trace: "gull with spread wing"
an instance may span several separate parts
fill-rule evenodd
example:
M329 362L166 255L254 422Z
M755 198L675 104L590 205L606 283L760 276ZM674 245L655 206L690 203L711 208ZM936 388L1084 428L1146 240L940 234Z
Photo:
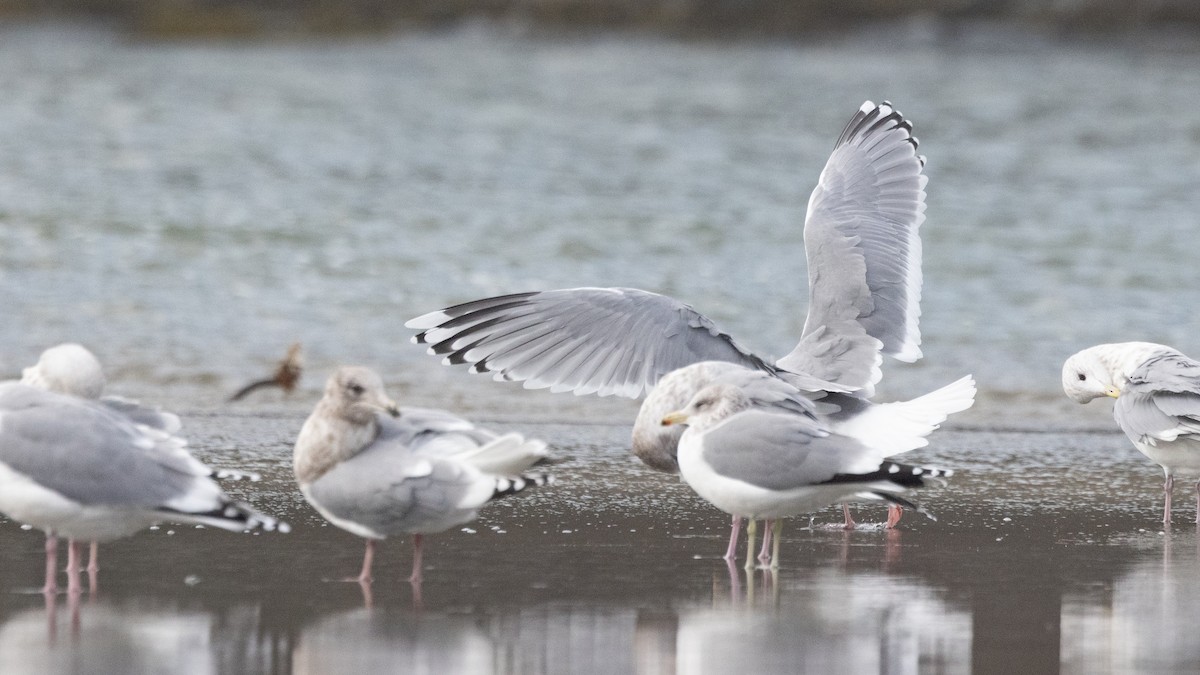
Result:
M871 401L880 378L883 354L909 363L920 358L921 241L918 230L925 217L924 162L908 121L886 101L877 106L868 101L856 112L839 137L809 201L804 229L809 285L808 312L800 341L791 352L774 362L749 351L690 306L667 296L631 288L579 288L512 294L463 303L414 318L405 325L420 332L413 339L449 365L466 364L473 373L491 373L497 381L522 381L525 387L636 398L647 394L633 431L633 452L653 469L678 472L677 451L680 430L660 427L661 416L685 405L699 390L713 381L700 366L672 380L667 374L706 361L720 361L767 373L816 398L832 429L847 436L877 437L880 419L902 419L912 432L888 441L896 453L926 445L925 438L951 414L971 406L976 389L969 375L919 399L880 405ZM894 524L899 511L892 511L888 522Z

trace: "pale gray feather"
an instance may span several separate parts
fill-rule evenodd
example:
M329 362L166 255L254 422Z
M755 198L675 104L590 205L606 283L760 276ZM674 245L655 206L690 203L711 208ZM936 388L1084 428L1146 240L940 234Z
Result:
M335 466L308 487L311 498L334 516L359 524L381 534L392 535L415 532L436 532L472 519L479 504L461 508L458 504L482 476L459 463L413 453L396 435L385 433L354 457Z
M669 297L635 289L617 288L578 288L501 296L457 305L410 320L405 326L423 331L413 339L420 344L428 344L431 353L443 355L447 364L471 364L472 372L493 372L498 379L524 382L526 387L639 398L669 372L700 361L721 360L771 372L775 369L718 329L713 322L690 307Z
M97 519L65 526L85 528L81 538L102 529L112 535L112 522L135 522L149 514L164 520L201 523L232 530L256 528L287 531L289 526L244 504L231 501L209 477L214 472L185 451L185 440L132 421L125 414L96 401L60 394L17 383L4 383L0 385L0 462L14 473L81 506L110 508L109 524Z
M136 424L141 424L168 433L175 433L181 430L182 425L179 417L173 413L168 412L156 407L146 406L137 401L115 396L103 396L98 400L104 405L113 410L122 414Z
M177 450L170 436L146 433L120 413L89 401L16 384L7 384L0 389L0 461L19 473L81 504L155 508L188 491L206 467Z
M911 125L886 102L876 107L868 101L845 127L810 199L804 233L810 288L808 312L800 343L776 364L781 368L864 389L869 396L880 377L880 353L913 362L921 356L918 324L921 283L921 243L917 232L924 219L926 178L922 173L924 158L916 153L918 143L911 133Z
M864 473L877 469L881 462L864 446L848 437L831 435L812 419L802 416L750 409L728 418L725 422L706 431L703 437L702 458L716 473L765 489L783 491L823 483L845 473Z
M1152 356L1132 372L1115 403L1114 414L1117 423L1130 439L1136 443L1167 432L1176 432L1184 436L1200 436L1200 363L1174 350Z

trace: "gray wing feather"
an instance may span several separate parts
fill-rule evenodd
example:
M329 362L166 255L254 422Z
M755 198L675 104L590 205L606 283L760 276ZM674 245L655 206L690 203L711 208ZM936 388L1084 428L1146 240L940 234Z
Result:
M487 501L461 506L462 501L483 479L479 473L458 463L413 454L394 439L381 438L357 456L334 467L309 487L313 499L335 516L353 521L383 534L438 531L473 518L477 508Z
M867 472L878 468L880 460L871 458L866 448L850 438L829 434L808 417L757 410L750 410L737 414L703 434L702 457L719 474L767 489L786 490L829 481L838 474Z
M810 285L810 303L802 338L796 348L778 362L779 367L871 391L880 377L880 353L913 362L921 356L918 324L921 283L921 244L917 230L924 220L926 175L921 174L925 159L917 154L917 141L911 134L911 125L886 102L877 107L867 102L844 129L810 199L804 233Z
M1177 352L1169 352L1150 357L1131 374L1114 407L1114 415L1120 427L1133 442L1140 442L1149 437L1173 439L1180 435L1200 436L1200 363Z
M0 396L0 463L81 504L156 508L187 492L205 467L175 447L180 441L164 434L146 433L120 414L92 402L18 385L4 389Z
M151 407L140 404L139 402L115 396L106 396L99 399L100 403L119 413L123 414L136 424L141 424L168 433L176 433L183 427L178 416L155 407Z
M443 355L447 364L471 364L471 372L492 372L497 380L523 381L526 387L587 394L640 397L666 374L678 368L706 360L726 361L772 372L774 368L736 343L708 319L688 306L666 296L635 289L613 288L579 288L501 296L457 305L410 320L405 326L422 331L413 340L428 345L431 354Z
M393 442L406 448L411 452L425 451L432 447L436 453L454 454L455 450L469 451L496 438L496 434L477 427L469 421L444 410L404 407L398 419L381 413L377 417L381 429L377 442Z

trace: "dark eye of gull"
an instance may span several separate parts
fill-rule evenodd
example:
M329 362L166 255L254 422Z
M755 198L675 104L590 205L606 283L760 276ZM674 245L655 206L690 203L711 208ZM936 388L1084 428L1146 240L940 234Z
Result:
M352 383L348 386L348 390L354 395L357 396L361 396L365 392L365 388L361 385L357 383Z
M1086 374L1082 373L1078 373L1078 377L1079 381L1085 381L1088 379L1087 378Z

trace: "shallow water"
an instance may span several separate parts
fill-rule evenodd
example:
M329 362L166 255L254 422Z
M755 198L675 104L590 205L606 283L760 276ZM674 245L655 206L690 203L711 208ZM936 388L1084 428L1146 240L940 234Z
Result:
M0 672L19 672L377 672L743 672L1067 672L1192 671L1200 665L1200 647L1188 627L1200 618L1199 544L1187 498L1176 499L1176 530L1160 532L1157 475L1116 438L1093 434L945 432L943 450L918 451L917 461L962 467L959 476L923 499L938 521L909 514L898 531L880 530L881 507L857 507L860 530L844 532L837 509L787 523L779 572L730 570L721 559L729 521L671 477L651 472L627 456L625 428L616 425L504 424L546 438L568 459L555 468L558 484L489 506L476 523L427 539L425 582L416 588L405 581L412 559L407 542L391 539L382 546L371 588L340 580L357 572L363 549L358 539L327 525L301 501L286 472L288 445L302 419L219 416L186 418L198 454L208 461L262 469L264 480L228 486L294 524L291 534L240 535L167 525L103 547L98 593L75 598L61 593L49 608L40 592L42 535L9 526L0 531Z
M1065 355L1096 342L1149 338L1195 352L1199 279L1191 253L1200 170L1199 71L1193 46L1156 44L1155 50L1058 43L982 28L963 32L913 23L805 44L690 44L635 37L549 39L480 28L343 44L154 44L82 27L0 25L0 375L13 374L53 342L83 340L105 361L113 390L182 409L192 446L209 462L263 472L263 482L228 487L296 526L291 535L239 535L165 525L104 547L98 593L42 599L41 534L0 525L0 672L339 672L390 668L418 672L1019 672L1194 671L1199 667L1197 541L1186 492L1178 488L1175 531L1160 533L1160 475L1113 428L1108 405L1075 406L1060 396L1057 371ZM489 294L576 285L630 285L669 293L691 303L749 345L771 355L787 351L803 323L805 277L800 228L804 204L838 130L863 99L888 97L914 121L930 174L922 328L926 358L915 366L887 363L882 398L915 395L971 371L980 383L979 402L911 458L959 470L949 485L924 498L937 523L909 515L900 531L838 531L835 510L788 523L779 573L731 571L720 561L729 522L674 479L647 471L626 450L636 403L526 392L442 367L409 344L403 320L433 308ZM409 586L407 542L384 544L371 590L337 580L357 572L362 542L320 521L290 482L289 448L329 369L350 360L382 370L394 395L542 436L563 456L558 485L490 506L476 523L429 539L425 584ZM245 381L264 374L292 340L305 342L310 373L290 398L267 392L235 407L221 401ZM878 521L883 509L861 507L860 520Z
M806 281L800 228L806 201L837 134L861 100L889 98L912 119L929 161L922 328L926 358L914 366L889 363L884 395L909 396L973 371L985 394L1034 402L1011 416L1004 404L972 418L980 423L1029 424L1048 405L1059 405L1058 370L1065 355L1093 343L1139 338L1195 349L1200 281L1190 248L1200 170L1200 123L1191 112L1200 89L1199 47L1152 40L1158 49L1060 43L1004 31L901 24L805 44L685 43L638 37L539 38L482 29L404 35L375 41L253 45L140 43L88 28L0 26L0 246L0 366L13 373L51 342L85 338L128 392L185 407L213 404L270 363L294 340L304 341L314 376L303 383L312 396L333 364L354 360L374 365L407 394L486 411L522 406L557 412L570 403L548 393L520 398L446 370L408 344L402 320L448 304L497 293L585 285L628 285L672 294L708 314L748 346L771 356L789 351L802 325Z

